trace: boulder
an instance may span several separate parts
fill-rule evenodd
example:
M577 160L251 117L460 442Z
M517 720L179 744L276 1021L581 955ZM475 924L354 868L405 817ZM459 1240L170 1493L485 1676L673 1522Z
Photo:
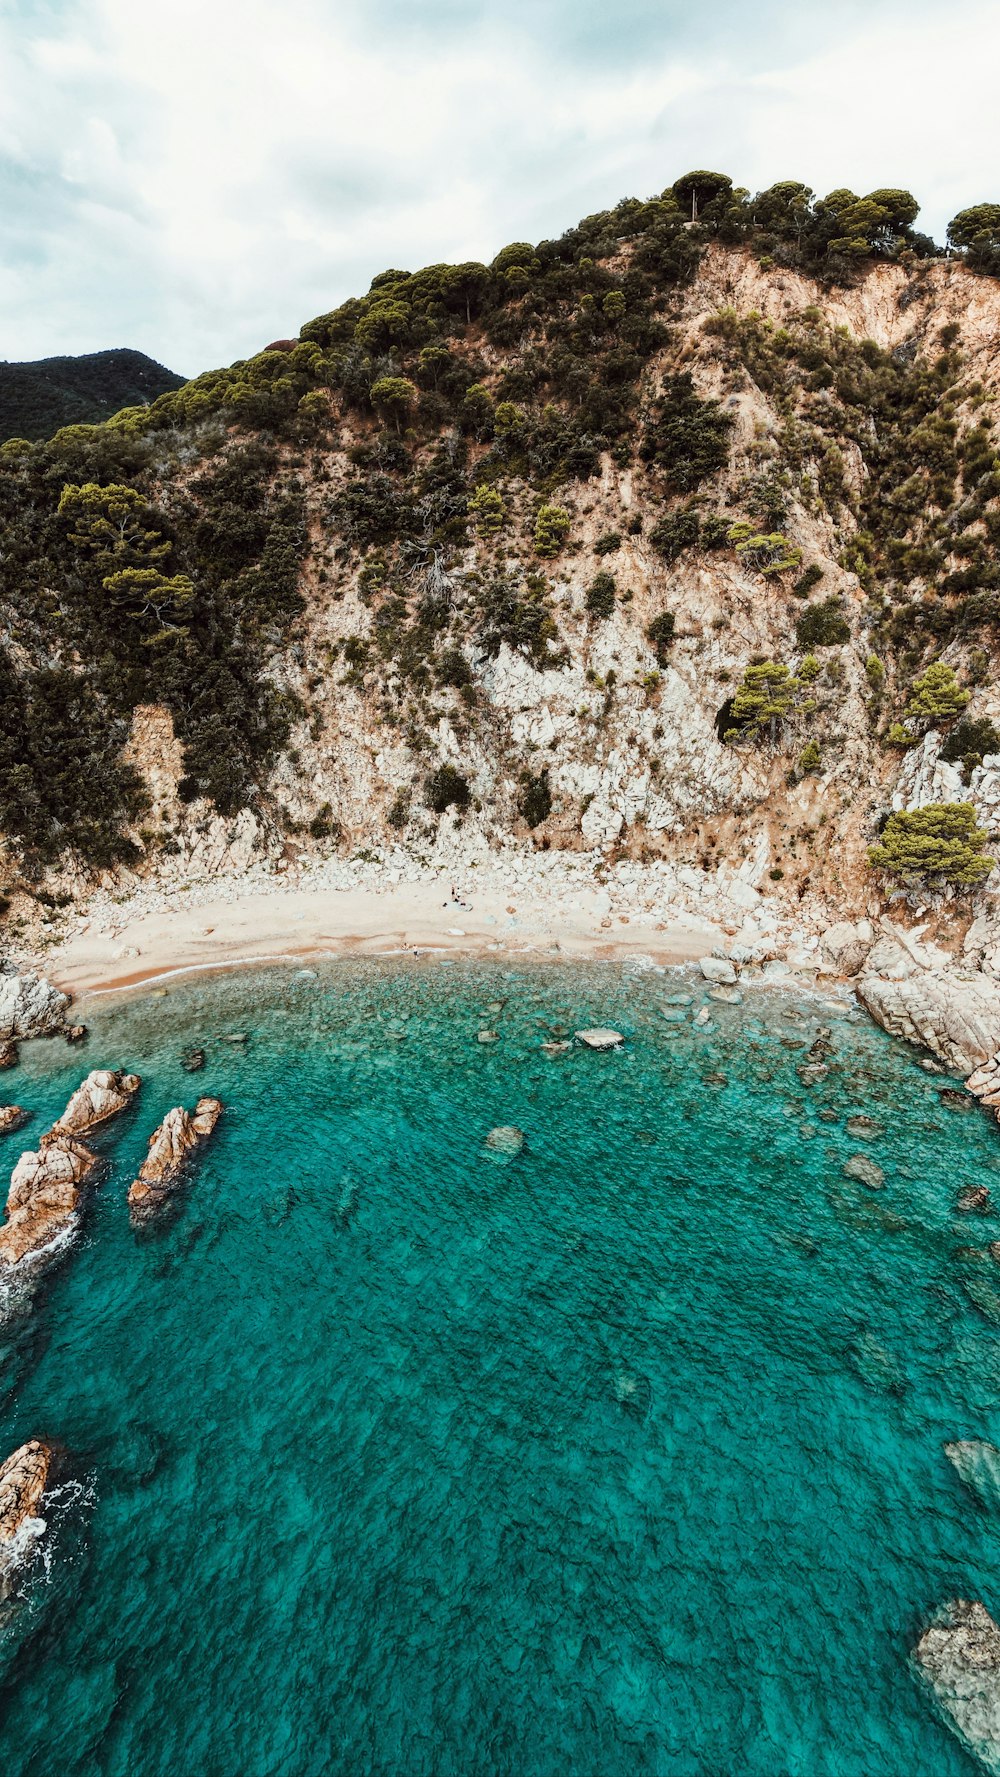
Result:
M98 1164L91 1150L73 1137L50 1132L42 1137L38 1149L24 1152L13 1170L6 1208L6 1220L0 1228L0 1271L20 1265L23 1261L38 1258L60 1238L75 1230L84 1191Z
M574 1032L576 1040L588 1048L599 1051L605 1051L620 1047L625 1041L623 1034L609 1028L601 1027Z
M66 1012L70 1003L69 997L44 980L33 976L0 971L0 1040L16 1040L55 1034L63 1030Z
M8 1594L14 1573L45 1526L37 1516L55 1455L52 1446L39 1440L29 1440L12 1453L0 1466L0 1601Z
M150 1139L147 1156L128 1193L129 1212L134 1224L150 1220L166 1202L181 1182L187 1161L213 1132L224 1108L218 1099L203 1096L197 1103L193 1114L180 1106L169 1111Z
M17 1044L10 1040L0 1040L0 1070L12 1068L17 1065L19 1058Z
M857 994L874 1019L891 1034L928 1048L939 1060L967 1076L1000 1051L1000 986L981 975L969 977L946 971L936 972L921 969L904 979L891 979L866 972L858 979Z
M944 1605L921 1637L913 1653L914 1661L932 1688L940 1710L956 1735L989 1772L1000 1775L1000 1629L979 1600L955 1599Z
M712 956L699 959L699 966L704 979L716 985L734 985L737 980L737 974L735 966L729 958Z
M27 1121L30 1114L19 1105L0 1105L0 1134L9 1134L20 1128Z
M64 1112L52 1129L52 1134L80 1135L101 1124L128 1107L142 1084L139 1076L111 1070L93 1070L73 1094Z

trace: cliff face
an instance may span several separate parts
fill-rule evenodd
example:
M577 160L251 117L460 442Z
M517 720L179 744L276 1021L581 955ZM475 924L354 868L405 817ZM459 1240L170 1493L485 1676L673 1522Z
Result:
M797 911L875 912L879 898L866 853L889 809L970 799L992 839L1000 833L1000 765L938 761L948 724L918 723L910 751L885 745L887 726L905 712L913 681L930 661L945 660L970 695L963 719L1000 719L995 681L1000 487L992 415L1000 373L1000 284L947 261L875 264L850 287L826 287L792 269L762 265L747 248L708 245L692 280L646 302L651 320L631 343L576 295L557 310L463 324L445 345L411 343L368 358L368 394L351 395L343 366L300 398L296 421L270 438L261 501L295 501L294 598L255 630L257 679L285 713L279 741L228 798L207 795L192 728L198 674L160 698L146 666L131 673L132 716L118 697L109 731L147 806L122 822L136 850L101 873L106 885L244 871L254 859L398 846L427 858L445 833L475 847L510 844L714 870L722 862ZM169 569L199 570L194 538L208 561L239 497L216 495L229 465L238 482L249 429L223 408L209 419L153 435L134 480L173 547ZM785 663L799 683L779 720L735 727L729 704L753 661ZM96 874L79 845L46 862L51 893L80 894ZM3 865L13 920L35 916L14 833ZM598 267L604 280L629 292L635 248L623 242ZM21 615L5 631L15 671L26 672L37 648ZM329 316L290 354L337 354ZM71 623L61 661L78 673L87 653ZM47 592L65 614L73 603L49 560ZM602 435L586 411L600 396L614 412ZM558 534L548 545L544 514L554 507ZM250 634L246 607L238 607L233 629ZM573 382L586 363L587 393Z

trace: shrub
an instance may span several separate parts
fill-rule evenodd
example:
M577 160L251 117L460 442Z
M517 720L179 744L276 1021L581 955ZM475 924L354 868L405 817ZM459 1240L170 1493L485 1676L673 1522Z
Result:
M841 602L835 595L825 600L816 602L808 606L796 623L796 642L801 649L809 650L818 646L833 646L849 641L850 631Z
M673 563L685 549L697 547L700 539L700 519L697 511L690 507L685 507L660 519L650 533L650 541L668 563Z
M608 572L601 572L596 575L586 594L586 608L589 614L604 621L612 616L616 600L616 583L613 575Z
M476 524L478 530L482 536L496 536L502 528L506 517L506 510L503 498L496 488L485 483L478 486L468 502L468 509Z
M818 743L813 739L809 739L799 756L798 763L798 770L801 775L805 775L817 772L821 767L821 753Z
M885 677L885 668L881 660L873 653L869 653L865 663L865 673L872 691L880 695L884 687Z
M446 763L437 768L425 781L425 798L427 806L436 813L442 814L450 807L467 808L471 800L471 792L466 778L451 764Z
M792 590L795 595L802 598L806 598L814 587L823 579L824 570L814 563L807 567L799 579L794 582Z
M714 400L701 400L695 393L690 373L665 378L660 397L645 431L640 449L641 457L664 471L672 488L679 492L690 492L726 465L728 458L728 440L734 421Z
M619 549L622 539L620 534L616 532L605 533L596 540L593 551L595 555L602 557L615 552Z
M459 689L473 683L473 675L471 666L459 647L450 647L443 652L438 663L437 670L438 683L443 686Z
M960 713L968 703L971 693L959 686L953 669L942 661L934 662L914 681L904 715L906 720L923 722L929 726L935 722L949 719Z
M976 887L986 879L993 867L993 861L983 853L988 835L976 825L975 809L971 803L929 804L920 809L891 813L878 843L868 851L869 865L909 882L918 882L926 878L937 878L960 887Z
M780 532L762 533L755 531L753 526L744 521L731 526L728 532L728 541L734 545L740 561L766 576L776 575L798 566L801 561L801 551Z
M570 519L569 514L564 507L552 504L542 504L536 516L534 535L534 546L536 554L542 557L551 558L558 554L570 530Z
M530 828L534 829L548 819L552 810L552 798L549 780L549 773L547 768L536 774L525 771L521 776L521 794L518 805L519 812Z
M653 647L660 665L665 665L675 634L675 615L669 611L663 611L651 620L646 632L647 636Z
M955 726L944 742L939 757L948 763L961 763L964 781L968 783L975 767L982 764L985 756L1000 753L1000 734L989 718L973 718L963 717Z

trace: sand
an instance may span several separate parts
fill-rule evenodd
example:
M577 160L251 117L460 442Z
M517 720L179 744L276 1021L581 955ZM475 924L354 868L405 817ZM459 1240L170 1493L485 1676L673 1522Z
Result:
M574 907L561 904L556 898L510 897L489 889L474 895L467 906L446 902L448 887L429 882L375 890L363 889L289 889L216 900L174 910L130 914L125 908L115 933L92 926L77 931L44 957L46 977L73 995L112 991L189 972L339 954L389 954L396 952L495 954L541 958L613 958L644 953L663 963L685 963L709 954L724 938L720 928L687 915L669 923L648 915L609 916L595 894L576 894Z

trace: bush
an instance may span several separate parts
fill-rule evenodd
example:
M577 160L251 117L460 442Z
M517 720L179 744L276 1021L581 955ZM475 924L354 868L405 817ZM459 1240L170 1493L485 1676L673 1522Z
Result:
M835 595L825 600L816 602L808 606L796 623L796 640L799 648L804 650L841 644L850 639L850 631L841 602Z
M650 540L668 564L673 563L685 549L697 547L700 539L700 519L697 511L689 507L685 507L660 519L650 533Z
M799 756L798 763L798 770L801 775L805 775L817 772L821 767L821 753L818 743L813 739L809 739Z
M669 611L664 611L653 618L647 628L646 635L653 647L660 665L666 664L668 653L675 636L675 615Z
M953 668L939 661L933 663L914 681L904 715L905 720L921 722L929 726L938 721L948 720L961 712L969 702L970 692L959 687Z
M558 554L562 547L570 528L570 516L564 507L552 504L544 504L539 508L536 518L534 534L534 546L536 554L543 557L550 558Z
M586 608L589 614L601 620L609 619L614 611L616 599L616 583L613 575L608 572L602 572L596 575L586 594Z
M795 595L802 598L806 598L814 587L823 579L824 570L813 562L793 585L792 590Z
M425 798L427 806L436 813L442 814L450 807L467 808L471 800L471 792L466 778L450 764L443 764L425 780Z
M986 756L1000 753L1000 734L988 718L971 718L963 717L955 726L944 742L939 757L948 763L961 763L964 781L968 783L976 766L981 765Z
M728 460L728 439L735 420L713 400L701 400L695 393L690 373L664 378L661 395L645 431L640 449L641 457L664 471L672 488L681 493L694 491L702 482L725 466Z
M792 712L801 683L783 662L765 661L747 665L741 684L732 700L730 714L733 726L725 735L726 740L758 736L768 730L773 741L777 736L779 728Z
M879 843L868 850L869 865L909 882L918 882L926 878L937 878L960 887L978 887L993 869L993 861L983 853L988 834L977 827L975 809L971 803L931 804L919 809L890 814Z
M763 575L768 576L779 574L797 566L801 561L801 551L780 532L758 533L751 524L741 522L729 527L728 538L741 561Z
M502 496L496 488L485 483L478 486L468 502L469 515L473 517L481 536L495 536L500 532L505 521L506 509Z
M615 552L619 549L622 539L619 532L603 533L595 542L593 550L595 555L602 557Z
M525 771L521 777L521 794L518 805L519 812L529 826L533 829L546 821L552 812L552 798L549 781L549 773L547 768L536 774Z
M873 653L869 653L865 663L865 673L873 692L880 695L884 687L885 677L885 668L881 660Z

